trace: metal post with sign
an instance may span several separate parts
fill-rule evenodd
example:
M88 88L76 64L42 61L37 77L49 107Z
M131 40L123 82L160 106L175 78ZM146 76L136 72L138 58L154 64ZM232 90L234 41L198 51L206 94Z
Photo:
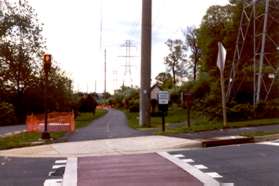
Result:
M227 126L227 122L226 107L225 91L224 80L224 71L226 56L226 50L220 41L219 43L218 41L218 50L217 65L218 69L219 67L221 79L220 81L221 85L222 100L223 116L223 120L224 128L228 127Z
M169 96L169 95L168 91L159 91L158 96L159 110L161 111L162 115L162 131L165 132L165 114L168 110Z

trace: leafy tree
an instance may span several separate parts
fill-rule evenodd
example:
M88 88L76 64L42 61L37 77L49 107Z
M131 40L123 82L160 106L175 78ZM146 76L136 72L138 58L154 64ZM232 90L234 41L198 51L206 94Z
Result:
M197 76L197 71L198 63L200 59L201 55L201 50L198 45L198 39L197 41L198 33L198 29L197 29L194 27L188 27L186 31L183 31L184 36L186 41L185 40L186 46L189 50L190 48L191 53L190 57L193 68L193 79L196 80Z
M164 62L168 67L168 71L172 73L173 83L173 85L176 85L177 81L177 76L183 77L184 76L189 74L187 74L186 57L186 48L182 40L177 39L175 40L168 39L165 43L168 46L169 50L170 53L165 57Z
M19 1L19 4L9 5L9 9L3 14L3 17L0 21L0 26L1 30L0 51L0 78L2 81L0 88L9 94L15 94L15 103L17 115L22 118L23 111L22 104L23 94L27 87L29 87L37 74L38 64L40 57L44 48L44 42L41 35L41 27L31 6L25 1Z
M155 77L155 81L156 80L158 85L163 89L171 89L173 85L172 78L170 73L160 72L162 73L160 73Z

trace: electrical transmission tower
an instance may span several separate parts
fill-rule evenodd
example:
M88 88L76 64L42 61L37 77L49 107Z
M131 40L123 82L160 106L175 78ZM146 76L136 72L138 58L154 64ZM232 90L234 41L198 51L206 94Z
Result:
M227 93L227 100L236 95L242 86L244 86L253 92L253 102L254 106L261 101L267 101L269 98L279 73L279 39L278 32L274 33L271 29L277 28L277 32L279 28L275 26L279 24L278 18L279 6L279 1L269 0L253 0L249 1L244 1L243 11L242 11L235 49ZM247 79L251 83L247 84ZM246 54L253 54L250 56Z
M125 48L126 54L123 56L118 56L121 57L125 58L124 73L124 78L123 82L131 86L132 86L133 81L132 77L132 73L131 66L132 68L131 62L131 58L135 57L137 56L132 56L131 53L131 48L136 47L136 46L133 41L129 40L126 40L124 44L121 45L121 47Z

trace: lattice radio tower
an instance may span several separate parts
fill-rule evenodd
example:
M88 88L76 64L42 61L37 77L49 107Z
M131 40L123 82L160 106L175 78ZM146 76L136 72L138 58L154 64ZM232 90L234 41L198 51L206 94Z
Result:
M136 46L133 41L129 40L126 40L124 44L121 45L121 47L125 48L126 54L123 56L118 56L121 57L125 58L124 73L124 81L123 79L124 86L126 81L126 86L127 84L131 86L132 86L133 82L132 76L132 72L131 67L132 67L131 62L131 58L133 58L137 56L132 56L131 53L131 48L136 47Z
M272 14L279 11L279 1L263 0L253 0L249 1L245 0L244 4L239 27L234 55L227 92L227 100L236 95L236 94L243 85L245 79L250 78L253 83L253 102L254 106L261 101L267 101L274 86L275 81L279 74L279 38L278 33L271 33L269 28L274 27L274 24L279 24L278 18ZM248 51L252 52L253 56L247 56ZM252 30L253 35L249 34ZM248 46L253 46L252 48Z

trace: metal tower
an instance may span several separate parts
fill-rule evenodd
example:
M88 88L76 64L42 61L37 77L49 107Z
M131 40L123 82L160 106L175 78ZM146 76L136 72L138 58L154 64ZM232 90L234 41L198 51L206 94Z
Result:
M132 56L131 53L131 49L132 47L136 47L136 46L133 41L129 40L126 40L124 44L121 45L121 47L124 47L126 51L126 54L123 56L118 56L121 57L125 58L124 73L124 78L123 82L125 82L129 85L132 86L133 81L132 77L132 73L131 68L132 67L131 62L131 58L135 57L137 56ZM129 82L127 83L127 80Z
M227 100L228 100L237 93L243 84L244 80L250 79L253 84L253 104L255 105L262 101L266 101L269 97L279 72L279 68L278 57L273 57L279 55L278 47L279 45L279 36L275 33L271 33L270 29L276 24L278 25L278 13L275 15L279 10L279 2L274 0L253 0L249 1L244 1L243 10L241 16L234 55L227 92ZM249 52L253 54L252 56L246 56ZM252 32L254 35L247 34Z

